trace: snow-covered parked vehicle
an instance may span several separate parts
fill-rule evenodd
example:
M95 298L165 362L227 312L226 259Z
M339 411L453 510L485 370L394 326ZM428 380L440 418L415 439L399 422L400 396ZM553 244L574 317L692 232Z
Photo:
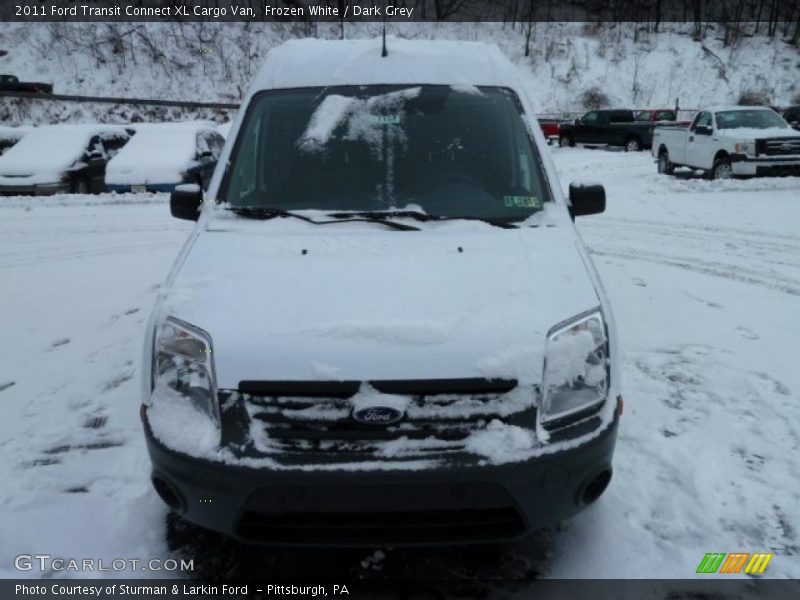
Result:
M60 124L33 128L18 142L0 156L0 194L23 194L46 195L57 193L97 193L105 191L105 173L107 162L130 138L132 131L121 126L98 124Z
M688 129L664 128L656 127L651 154L657 159L658 173L673 174L675 167L686 167L705 171L711 179L724 179L737 176L800 174L800 133L795 132L785 120L769 107L732 106L709 108L698 112Z
M617 340L608 302L572 219L605 210L605 192L600 184L572 184L566 197L517 70L496 47L477 43L389 39L385 58L379 41L294 40L272 49L242 104L207 193L192 185L177 187L170 199L173 216L197 221L167 280L148 324L143 363L141 415L151 460L153 486L170 509L192 522L254 544L375 544L462 543L512 539L575 514L598 499L612 478L611 463L622 406Z
M0 126L0 156L6 151L15 145L30 129L29 127L14 127Z
M137 132L132 140L109 163L106 174L106 183L109 191L122 192L169 192L182 183L196 183L206 188L211 178L220 152L225 142L224 137L218 132L215 124L209 121L190 121L187 122L138 124L130 126Z

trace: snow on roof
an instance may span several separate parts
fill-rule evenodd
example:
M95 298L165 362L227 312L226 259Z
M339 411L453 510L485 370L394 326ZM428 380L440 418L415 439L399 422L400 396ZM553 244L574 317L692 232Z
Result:
M41 174L46 180L58 180L58 175L80 158L86 149L91 138L96 135L103 137L117 135L127 135L125 127L101 124L59 124L33 128L15 145L0 156L0 175L22 175Z
M138 184L165 184L178 182L182 180L181 172L187 169L196 156L196 135L201 131L215 131L215 124L209 121L187 121L189 122L137 124L133 126L137 132L127 144L111 159L106 168L106 183L111 184L123 185Z
M760 110L773 110L767 106L754 106L732 105L716 105L702 110L715 113L719 112L728 111Z
M409 40L388 36L387 40L388 56L381 57L382 39L378 38L366 40L324 40L310 39L292 40L271 49L251 88L251 94L259 90L340 85L399 84L490 85L516 87L519 77L515 67L495 45L477 42L427 40Z

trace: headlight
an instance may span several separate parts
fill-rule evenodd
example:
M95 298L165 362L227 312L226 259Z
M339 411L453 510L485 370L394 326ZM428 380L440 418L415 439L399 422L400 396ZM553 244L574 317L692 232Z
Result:
M193 326L172 317L168 318L156 327L154 340L152 374L152 403L167 402L190 402L199 410L205 413L216 423L220 423L215 375L213 363L211 338L207 333Z
M754 154L754 144L749 142L745 143L736 143L734 146L736 152L749 155Z
M594 412L603 404L607 396L609 383L609 362L607 333L602 313L598 309L574 318L553 328L548 335L546 348L539 419L545 439L548 431L566 425Z

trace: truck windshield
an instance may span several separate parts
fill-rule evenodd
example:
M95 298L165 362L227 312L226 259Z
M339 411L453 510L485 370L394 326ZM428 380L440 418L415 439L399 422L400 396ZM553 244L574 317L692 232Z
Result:
M771 110L758 109L760 110L748 110L724 111L716 113L716 121L718 129L748 128L755 128L760 129L777 127L780 128L789 128L788 124L778 114Z
M541 164L516 96L506 88L424 86L359 86L312 88L263 92L252 101L232 154L230 170L222 183L218 200L236 208L246 207L291 210L314 209L337 211L386 211L411 207L431 215L522 221L550 199Z

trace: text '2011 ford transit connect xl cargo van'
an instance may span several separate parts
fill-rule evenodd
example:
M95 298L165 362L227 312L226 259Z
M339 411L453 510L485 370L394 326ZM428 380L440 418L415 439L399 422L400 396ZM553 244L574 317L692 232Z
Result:
M512 539L576 513L599 497L609 482L621 402L614 326L601 285L571 219L605 210L603 187L576 183L564 198L530 102L513 66L493 45L389 39L386 57L379 41L292 41L272 50L244 101L205 197L197 186L182 186L170 197L173 216L198 220L170 275L151 318L145 348L142 415L157 491L170 508L190 521L248 542L271 544L442 544Z

